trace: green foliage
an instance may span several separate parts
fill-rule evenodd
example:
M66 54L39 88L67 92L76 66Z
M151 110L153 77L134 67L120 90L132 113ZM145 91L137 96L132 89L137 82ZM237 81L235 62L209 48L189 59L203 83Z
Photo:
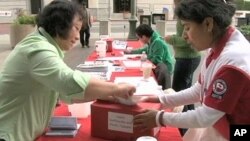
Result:
M35 25L36 23L36 17L33 15L20 15L22 16L18 16L15 20L14 23L17 24L30 24Z
M236 5L237 10L250 10L250 2L249 2L242 0L234 0L234 2Z
M242 34L246 36L250 36L250 25L243 25L238 28L241 32Z

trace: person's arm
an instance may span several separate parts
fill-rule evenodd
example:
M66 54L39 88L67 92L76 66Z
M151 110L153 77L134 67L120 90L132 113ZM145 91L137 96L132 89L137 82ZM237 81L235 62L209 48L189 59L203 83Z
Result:
M190 110L186 112L178 113L174 113L164 112L161 119L159 115L157 121L160 123L161 123L166 126L173 126L181 128L201 128L208 127L213 125L221 118L225 115L225 113L221 111L205 106L207 105L202 105L202 106L197 108L194 110ZM158 115L161 113L157 113ZM162 126L160 125L159 125L157 126Z
M135 91L135 90L134 86L125 83L117 84L109 82L107 82L93 78L91 78L88 85L87 85L86 89L84 93L84 100L80 100L80 101L76 99L74 102L90 101L101 98L104 98L110 96L120 97L127 98L130 96L132 96Z
M186 105L194 103L199 102L201 98L200 95L200 91L201 87L200 83L197 82L191 87L181 91L168 94L159 96L159 100L164 106L169 107L174 107L182 105Z
M175 48L187 48L185 47L190 46L182 36L184 28L180 21L181 20L177 20L176 29L177 29L177 33L173 35L169 35L165 36L165 41L170 44Z
M169 35L165 37L165 41L173 46L173 47L184 48L190 45L191 44L188 44L184 38L180 36L176 35Z
M208 127L213 125L221 118L225 115L225 113L221 111L203 105L203 106L199 107L194 110L190 110L186 112L175 113L169 112L159 111L146 109L139 114L134 117L134 127L139 130L143 130L142 131L151 129L158 126L158 127L165 126L172 126L182 128L201 128Z
M143 111L139 114L134 117L134 127L139 130L146 130L151 129L158 126L158 127L165 126L172 126L182 128L201 128L208 127L213 125L220 119L225 115L225 113L221 111L212 108L205 105L201 105L203 106L197 108L194 110L190 110L186 112L182 112L178 113L159 111L153 110L149 110L147 109Z
M92 20L89 10L88 13L89 26L92 27Z
M178 92L172 91L167 92L167 94L161 95L155 95L144 97L143 100L145 102L161 103L164 107L172 108L177 106L190 104L193 103L198 102L201 98L199 94L200 89L200 85L199 82L197 82L191 87Z
M30 54L28 58L30 61L30 72L33 78L47 87L52 90L60 92L60 97L65 101L70 103L76 101L88 101L96 99L96 98L110 95L111 96L115 95L125 97L132 94L135 90L134 86L128 85L118 85L108 82L106 82L92 78L90 76L79 71L74 71L65 64L62 59L60 59L56 53L50 50L40 50L42 51L37 51Z
M217 71L209 85L205 94L204 102L202 106L194 110L183 113L163 113L163 121L164 125L168 125L175 126L183 128L202 127L206 127L214 125L216 121L217 121L223 116L227 113L233 113L236 107L241 107L238 105L242 104L243 105L247 103L247 102L244 103L246 92L249 86L249 77L248 73L234 66L228 64L223 66ZM241 58L236 61L232 61L229 63L233 62L238 65L243 62ZM238 85L238 82L241 82L241 85ZM242 113L247 113L246 111Z
M144 50L147 54L147 51L148 45L144 45L146 46L136 49L130 50L129 54L142 54L142 53Z

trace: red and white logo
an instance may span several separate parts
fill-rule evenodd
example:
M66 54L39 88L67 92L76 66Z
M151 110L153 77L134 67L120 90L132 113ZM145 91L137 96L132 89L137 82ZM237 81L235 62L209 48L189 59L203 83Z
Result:
M218 95L223 96L227 90L227 86L225 81L221 79L218 79L214 81L213 86L213 94L218 96L220 96Z

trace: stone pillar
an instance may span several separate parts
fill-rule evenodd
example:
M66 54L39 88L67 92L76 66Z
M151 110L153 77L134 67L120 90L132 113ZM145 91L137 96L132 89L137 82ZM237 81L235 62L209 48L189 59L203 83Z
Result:
M110 21L108 20L100 20L99 23L100 27L99 25L99 35L109 35L110 37L111 30Z
M54 0L44 0L42 1L43 5L42 4L43 7L47 5Z
M137 38L135 32L137 20L136 13L136 6L137 0L131 0L131 16L129 20L129 31L128 40L137 40Z
M156 23L156 31L163 37L165 37L166 33L166 21L161 20L157 20Z

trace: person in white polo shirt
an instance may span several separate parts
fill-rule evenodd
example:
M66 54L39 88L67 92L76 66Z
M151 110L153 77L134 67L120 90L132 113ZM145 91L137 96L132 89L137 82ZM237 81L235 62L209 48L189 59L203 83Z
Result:
M229 1L221 0L183 0L176 8L175 13L181 21L184 26L184 31L183 36L197 51L208 50L208 54L205 58L200 72L199 79L193 86L184 90L166 95L146 97L146 101L159 102L168 107L172 107L200 102L202 104L197 109L181 113L175 113L152 110L146 110L135 116L134 121L135 128L138 130L146 130L158 126L172 126L182 128L189 128L183 138L184 141L228 141L230 136L229 133L229 129L230 125L237 125L246 124L250 125L250 110L249 106L250 96L250 45L248 41L237 28L231 26L232 18L235 12L235 7Z
M6 59L0 74L0 141L33 141L44 132L53 113L58 98L68 103L83 102L94 100L98 98L102 98L112 96L127 98L135 92L135 87L127 84L116 84L96 79L82 72L70 68L63 62L64 52L73 48L79 39L79 32L82 25L83 18L81 8L75 3L65 0L55 0L48 4L38 16L37 24L38 28L35 32L29 35L18 44Z

